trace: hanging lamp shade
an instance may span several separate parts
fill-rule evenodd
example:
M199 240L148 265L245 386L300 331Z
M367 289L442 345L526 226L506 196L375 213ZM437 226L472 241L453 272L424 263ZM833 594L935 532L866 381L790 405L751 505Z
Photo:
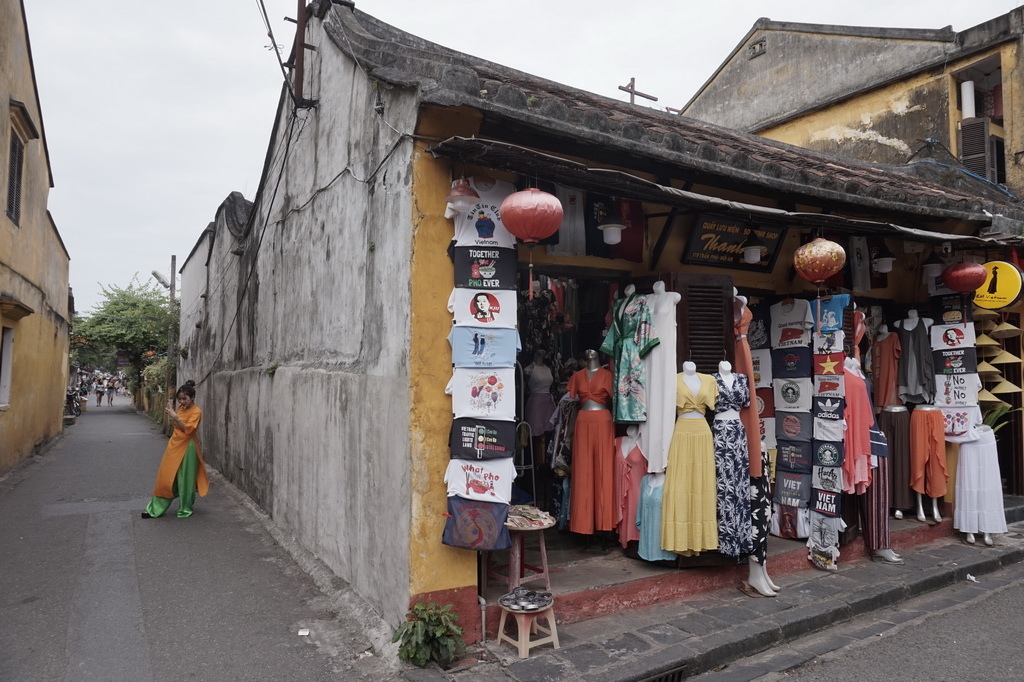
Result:
M471 209L480 198L478 193L470 184L467 179L463 177L455 182L446 196L445 201L450 204L457 212L464 213Z
M985 361L980 361L977 366L977 373L981 376L983 380L988 381L997 380L1001 378L1001 371L991 364Z
M1020 336L1022 332L1021 329L1005 321L1000 324L987 333L994 339L999 339L1010 338Z
M986 320L995 320L1000 314L995 311L989 310L975 306L972 310L972 319L976 322Z
M895 255L887 248L883 241L879 249L871 260L871 264L874 270L879 273L884 274L892 271L893 265L896 259Z
M941 275L947 265L934 251L922 265L922 270L926 281L933 280Z
M598 228L602 233L602 238L604 243L611 245L617 244L621 242L621 234L623 230L627 229L626 225L620 222L614 221L609 221L599 225Z
M1021 388L1006 380L1004 380L990 390L993 395L1002 395L1016 393L1021 393Z
M560 201L553 195L536 188L531 188L511 194L505 198L500 207L500 213L502 222L509 232L531 246L555 233L561 225L563 217L563 209Z
M973 292L985 283L988 277L987 271L983 265L964 261L948 266L942 273L942 281L949 289L961 293Z
M978 394L978 399L979 403L987 404L1000 403L1004 401L994 395L986 389L982 389Z
M988 347L998 347L999 343L992 338L986 334L982 333L977 336L975 345L979 348Z
M846 263L846 253L840 245L824 238L819 237L796 249L793 258L793 264L798 274L813 283L819 284L840 271Z
M995 365L1019 363L1021 359L1005 350L1001 350L999 353L988 360L990 364Z

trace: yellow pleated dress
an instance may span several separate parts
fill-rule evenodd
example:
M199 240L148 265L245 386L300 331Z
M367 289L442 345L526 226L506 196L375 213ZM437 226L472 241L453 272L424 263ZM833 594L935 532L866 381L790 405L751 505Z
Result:
M678 374L676 396L677 418L669 450L662 505L661 547L666 550L689 556L718 548L717 497L716 491L717 485L712 431L704 418L681 418L677 416L695 411L703 414L714 409L718 395L717 383L711 375L697 374L700 379L700 387L695 396L683 378L684 374Z

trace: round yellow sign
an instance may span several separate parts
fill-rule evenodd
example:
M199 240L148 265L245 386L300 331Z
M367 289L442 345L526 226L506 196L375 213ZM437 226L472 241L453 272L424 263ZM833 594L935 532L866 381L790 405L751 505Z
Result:
M1002 261L991 261L984 264L987 274L986 281L974 292L974 302L978 307L990 310L997 310L1010 306L1019 301L1024 291L1024 275L1019 268L1010 262Z

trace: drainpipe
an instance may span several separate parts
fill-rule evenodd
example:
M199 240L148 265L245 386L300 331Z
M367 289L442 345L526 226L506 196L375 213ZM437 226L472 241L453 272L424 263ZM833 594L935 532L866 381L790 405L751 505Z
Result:
M478 595L478 601L480 605L481 617L481 634L480 641L482 645L485 642L486 634L486 600L482 595Z
M965 81L960 84L961 94L961 101L962 115L963 119L976 118L975 94L974 81Z

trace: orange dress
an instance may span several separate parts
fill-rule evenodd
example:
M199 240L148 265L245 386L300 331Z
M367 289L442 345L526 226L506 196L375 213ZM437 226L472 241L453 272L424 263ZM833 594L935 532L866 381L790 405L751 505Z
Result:
M879 408L902 404L898 396L897 386L898 362L902 351L898 333L890 333L884 339L876 340L872 347L872 367L874 396L874 405Z
M175 427L169 440L159 467L153 492L154 497L171 498L176 497L173 488L177 474L190 442L194 443L198 462L196 484L200 496L205 496L210 488L196 432L203 416L201 409L194 405L186 409L179 409L177 415L185 425L184 431Z
M749 456L750 477L755 478L762 476L761 445L761 431L757 408L756 400L751 400L748 406L740 409L740 416L746 432ZM739 321L736 322L734 329L736 347L735 352L735 371L746 375L751 393L755 391L751 352L747 337L748 330L754 315L747 306L743 306Z
M614 461L615 429L609 409L612 400L613 374L608 370L600 367L591 377L587 369L580 370L571 377L568 386L570 396L579 399L582 406L590 399L602 405L606 409L592 410L580 409L576 419L572 448L569 531L588 535L598 531L611 531L615 526Z

